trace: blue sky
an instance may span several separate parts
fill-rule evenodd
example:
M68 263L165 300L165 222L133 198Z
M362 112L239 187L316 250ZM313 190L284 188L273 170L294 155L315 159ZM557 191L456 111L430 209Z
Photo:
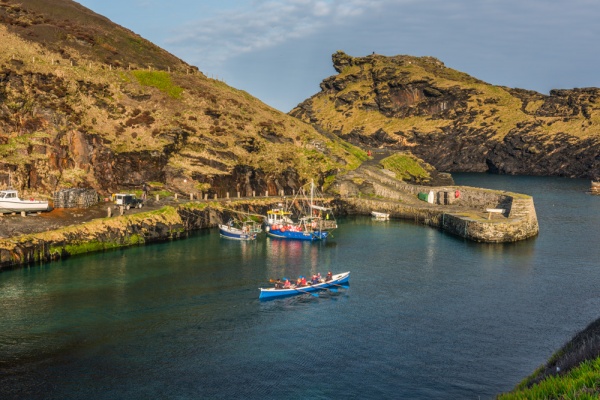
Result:
M546 94L553 88L600 87L600 1L596 0L266 0L168 0L77 0L83 5L142 36L203 71L207 76L221 79L232 86L246 91L272 106L285 112L319 91L319 84L325 78L335 74L331 62L331 54L340 49L352 56L363 56L374 53L391 56L401 54L436 57L449 66L492 84L535 90Z

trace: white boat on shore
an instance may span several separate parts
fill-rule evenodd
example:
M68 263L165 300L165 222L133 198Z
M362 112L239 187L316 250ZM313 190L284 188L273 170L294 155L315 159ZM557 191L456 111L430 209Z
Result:
M0 213L4 214L6 213L29 212L35 212L50 211L48 201L35 200L33 199L26 200L19 198L17 190L0 190Z
M372 211L371 214L375 219L380 220L389 220L389 214L387 213Z

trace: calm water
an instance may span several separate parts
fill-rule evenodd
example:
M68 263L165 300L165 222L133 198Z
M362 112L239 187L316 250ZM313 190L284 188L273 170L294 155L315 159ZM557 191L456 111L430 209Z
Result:
M540 237L515 244L474 244L427 227L401 221L375 222L368 218L344 218L333 240L319 244L264 239L249 244L220 239L217 231L206 232L186 240L94 255L0 274L0 398L105 399L169 398L280 399L395 398L418 399L486 399L513 388L573 335L600 316L600 198L585 194L590 181L463 174L454 176L458 184L505 189L533 195L540 224ZM352 271L349 289L259 303L257 287L268 285L268 279L328 272Z

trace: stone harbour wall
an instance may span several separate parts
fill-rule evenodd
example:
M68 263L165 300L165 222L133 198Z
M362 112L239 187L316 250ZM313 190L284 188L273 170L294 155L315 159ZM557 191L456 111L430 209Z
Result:
M177 239L185 237L192 231L215 226L220 216L217 211L205 206L199 207L195 205L184 205L177 207L165 207L157 211L135 214L112 218L104 218L95 220L79 225L70 226L57 230L5 239L0 241L0 270L36 262L47 262L66 258L70 256L98 251L143 244Z
M409 204L384 199L362 198L349 198L340 200L343 204L339 207L346 210L350 214L369 214L373 210L389 213L391 218L403 219L438 228L449 233L474 241L491 243L514 242L534 237L539 233L539 227L532 197L514 199L505 193L499 193L495 201L490 198L486 190L477 202L478 206L475 210L461 211L453 207L436 206L425 202L421 205ZM501 216L494 217L485 212L485 207L491 204L501 204L509 210ZM470 195L475 198L474 194Z

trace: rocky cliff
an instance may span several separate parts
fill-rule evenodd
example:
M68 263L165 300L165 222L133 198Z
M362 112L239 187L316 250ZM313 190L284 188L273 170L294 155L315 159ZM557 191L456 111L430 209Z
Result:
M197 69L124 28L70 0L0 0L0 187L10 184L23 192L49 194L60 188L78 186L91 187L103 193L140 188L145 181L171 192L217 194L240 192L244 195L258 192L297 189L310 178L320 181L337 172L356 167L365 154L335 137L324 136L309 125L271 108L248 94L205 76Z
M312 124L322 130L332 132L358 146L410 151L442 171L452 172L456 171L489 172L507 174L551 175L574 177L596 177L600 175L600 89L592 88L551 91L550 96L535 92L491 85L448 67L433 57L396 56L388 57L374 54L364 57L352 57L340 51L332 56L334 68L339 73L321 82L321 91L292 110L290 114Z

